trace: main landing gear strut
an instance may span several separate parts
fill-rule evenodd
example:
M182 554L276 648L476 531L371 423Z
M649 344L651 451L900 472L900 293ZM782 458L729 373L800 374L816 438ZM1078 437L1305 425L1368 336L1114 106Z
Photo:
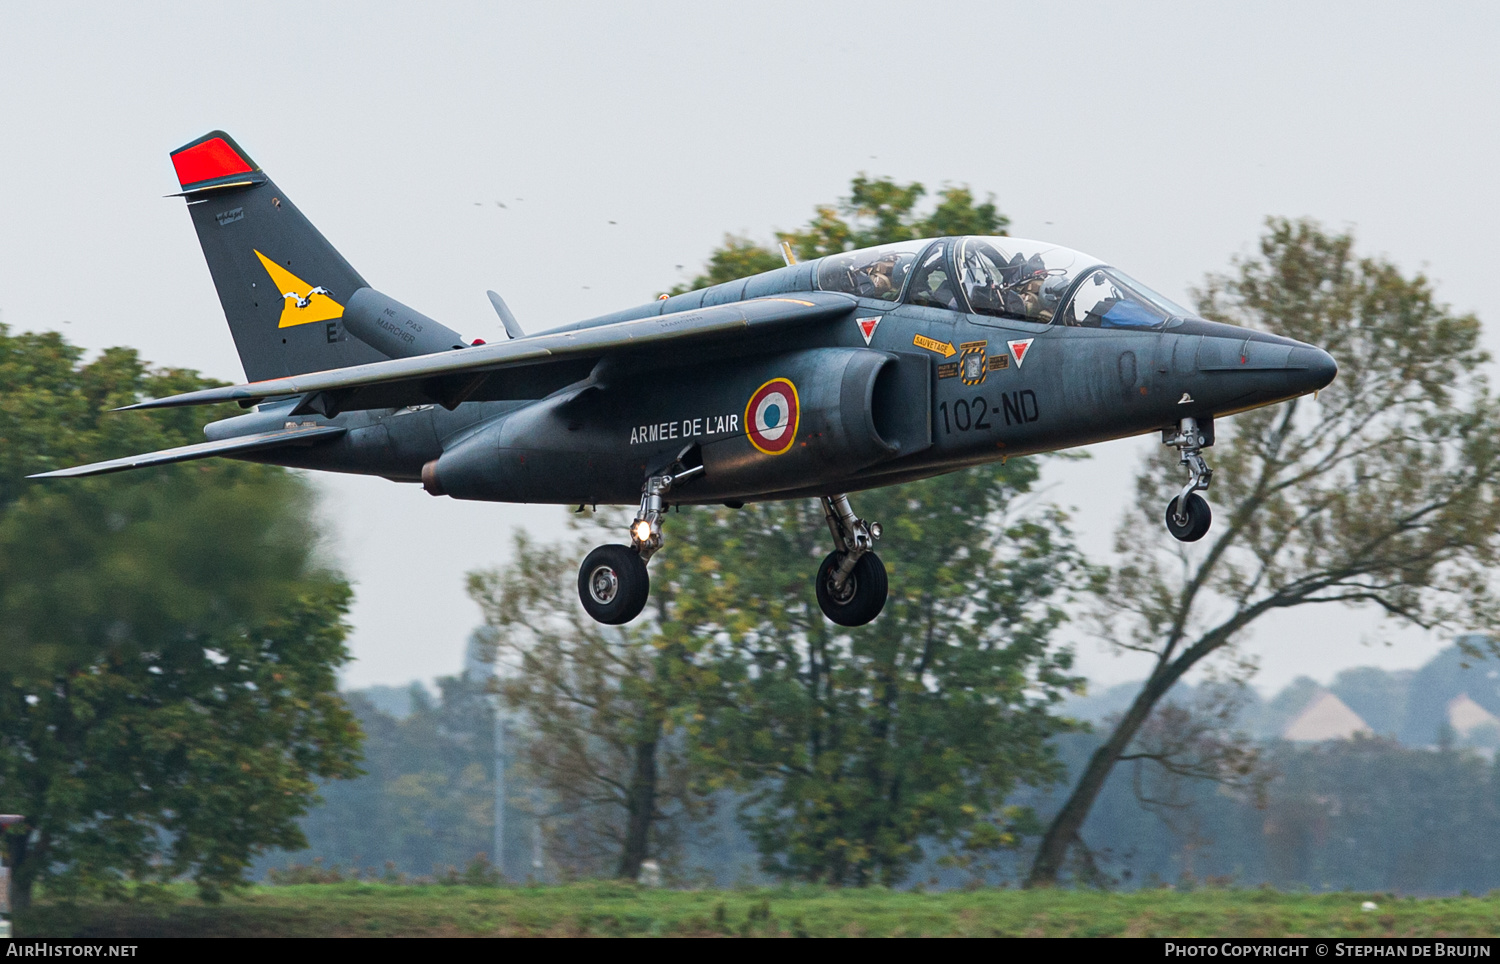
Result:
M650 586L646 563L663 544L661 521L665 508L663 498L676 485L704 471L702 464L677 473L652 476L646 481L637 515L630 528L631 545L604 545L591 551L580 568L578 588L581 602L590 616L601 623L616 625L627 623L640 614L648 599Z
M1209 488L1213 473L1202 456L1202 448L1212 444L1212 426L1201 427L1194 418L1183 418L1174 433L1172 429L1163 430L1163 443L1179 449L1180 463L1188 468L1190 478L1179 494L1169 502L1165 515L1166 527L1172 536L1182 542L1198 542L1208 531L1211 524L1211 510L1205 499L1196 493Z
M823 561L815 578L816 597L823 612L830 620L840 625L852 627L867 624L882 611L888 595L887 573L883 564L873 550L874 543L881 537L880 523L868 523L856 517L845 494L821 497L825 516L836 547Z
M630 528L631 545L603 545L590 552L579 569L578 588L581 603L593 620L616 626L629 622L642 612L649 596L650 582L646 562L663 544L661 522L665 507L664 498L676 485L704 471L701 465L673 474L654 475L646 480L638 512ZM815 579L816 596L821 610L832 622L851 627L867 624L883 610L888 594L887 572L873 549L881 534L880 525L856 517L845 494L824 496L821 500L836 549L823 560Z

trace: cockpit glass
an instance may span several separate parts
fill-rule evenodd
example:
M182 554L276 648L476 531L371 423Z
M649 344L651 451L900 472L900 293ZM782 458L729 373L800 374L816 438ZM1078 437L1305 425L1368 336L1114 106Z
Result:
M817 283L820 290L842 292L862 297L895 302L899 298L906 279L917 256L926 242L898 242L825 257L818 270Z
M1157 305L1164 308L1172 315L1178 317L1193 317L1196 313L1164 296L1155 290L1143 284L1136 279L1121 275L1128 285Z
M1155 329L1161 327L1174 315L1187 315L1186 310L1157 295L1113 269L1098 269L1086 275L1078 286L1060 320L1068 326L1107 328Z
M1041 323L1053 321L1062 300L1079 272L1099 262L1073 250L1039 242L1007 237L971 237L963 240L958 260L961 285L973 312L977 314Z

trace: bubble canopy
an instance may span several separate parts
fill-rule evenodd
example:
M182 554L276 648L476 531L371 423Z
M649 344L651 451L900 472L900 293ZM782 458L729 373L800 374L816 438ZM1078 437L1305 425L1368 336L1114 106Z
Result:
M819 265L817 275L818 286L821 290L842 292L885 301L896 301L900 296L907 277L917 257L930 242L924 240L888 244L826 256Z
M950 252L965 304L952 297L946 304L980 315L1039 323L1086 327L1145 329L1159 328L1175 317L1189 316L1193 313L1088 254L1050 243L1003 236L974 236L948 240L900 242L825 257L817 272L818 288L889 301L898 301L919 256L923 256L924 278L929 269L937 269L940 277L947 271L935 262Z

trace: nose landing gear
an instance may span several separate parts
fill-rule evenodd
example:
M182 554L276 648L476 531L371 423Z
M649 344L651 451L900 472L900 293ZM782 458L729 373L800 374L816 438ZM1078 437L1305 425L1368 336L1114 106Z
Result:
M616 625L628 623L641 613L649 597L650 583L646 562L663 544L661 521L665 507L663 498L675 485L704 471L702 464L673 475L651 476L645 483L638 513L630 528L631 546L614 544L597 547L586 557L580 569L578 583L580 601L590 616L601 623Z
M1208 531L1211 524L1211 511L1209 505L1197 492L1208 489L1213 473L1202 456L1201 448L1212 443L1212 425L1200 427L1195 418L1183 418L1175 434L1169 429L1163 431L1163 444L1177 448L1180 454L1180 463L1188 468L1190 478L1179 494L1169 502L1165 515L1166 528L1174 538L1182 542L1198 542Z
M846 495L822 496L825 516L837 548L822 561L815 579L815 592L821 610L834 623L850 627L863 625L871 621L882 611L888 595L887 572L872 547L881 535L880 523L868 523L855 517Z

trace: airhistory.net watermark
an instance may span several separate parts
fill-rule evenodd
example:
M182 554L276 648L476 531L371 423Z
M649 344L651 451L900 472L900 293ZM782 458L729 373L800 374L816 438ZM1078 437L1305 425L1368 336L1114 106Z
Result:
M135 957L137 949L140 945L120 945L86 944L67 942L23 941L14 941L7 945L6 956L40 957Z

